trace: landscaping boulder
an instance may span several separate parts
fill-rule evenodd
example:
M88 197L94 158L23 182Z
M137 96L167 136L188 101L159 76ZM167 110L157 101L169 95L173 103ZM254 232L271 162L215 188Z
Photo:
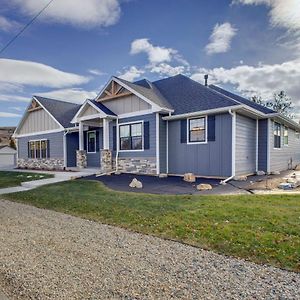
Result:
M246 181L247 180L247 176L235 176L233 179L233 180L238 181Z
M292 184L290 183L283 182L285 183L280 183L278 187L280 189L287 190L292 189Z
M299 171L300 171L300 164L296 165L296 166L294 170Z
M267 174L263 171L258 171L257 170L256 175L261 176L263 176Z
M194 174L192 173L185 173L184 176L183 180L187 182L191 182L192 183L196 181L196 178Z
M129 187L134 188L136 188L141 189L143 186L141 181L138 181L135 177L129 185Z
M197 190L202 191L208 190L212 190L212 186L209 184L198 184L197 186Z

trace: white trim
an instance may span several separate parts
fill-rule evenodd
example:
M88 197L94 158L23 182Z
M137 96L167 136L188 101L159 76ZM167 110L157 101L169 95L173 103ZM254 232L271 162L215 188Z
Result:
M257 118L256 121L256 173L258 170L258 147L259 137L258 139L259 131L259 122Z
M160 145L159 136L160 138L159 131L160 127L159 126L159 113L156 113L156 172L158 176L160 173Z
M97 145L97 137L96 130L90 130L86 132L86 139L87 137L86 144L86 150L88 154L93 154L98 152L96 151ZM89 151L88 146L89 145L88 136L89 133L95 133L95 151Z
M28 148L28 143L34 142L34 156L36 157L32 158L34 157L28 157L29 159L47 159L49 155L48 150L48 139L42 138L44 139L40 139L30 140L27 142L27 146ZM46 141L47 142L46 147L47 145L46 150L46 157L42 157L42 152L41 143L42 141ZM40 143L40 157L38 158L36 156L36 152L35 143L38 142ZM30 150L31 152L31 149Z
M190 145L202 144L206 144L208 143L207 138L207 133L208 129L207 127L208 123L207 118L208 120L207 115L203 115L205 116L191 117L193 118L187 118L187 144ZM199 118L204 118L205 126L205 141L194 142L190 142L189 136L190 138L189 129L189 121L195 119L201 119Z
M116 171L118 171L118 165L119 149L119 130L118 126L119 124L119 120L117 117L116 124L116 139L117 139L115 143L116 143L116 163L115 161L116 165ZM113 143L114 145L114 140Z
M284 125L283 126L283 146L285 147L289 147L289 131L289 127L288 127ZM286 145L285 142L285 130L287 130L287 134L288 142Z
M79 122L79 149L80 151L84 150L84 127L83 129L84 124L81 122Z
M106 118L104 118L103 121L103 149L109 149L109 120Z
M151 114L153 113L153 110L149 109L145 110L139 111L129 113L119 114L118 117L120 119L124 118L133 117L144 115Z
M124 152L143 152L144 150L144 120L139 120L135 121L121 123L118 123L117 131L118 131L117 135L119 138L118 137L118 141L117 145L118 147L117 149L119 153ZM126 150L122 150L120 149L120 145L119 141L120 137L119 136L120 126L133 124L137 124L138 123L142 123L142 149Z
M267 172L269 175L270 171L270 154L271 156L270 149L270 136L271 124L271 120L269 119L267 119Z
M52 129L54 130L50 130L44 131L36 132L25 134L17 134L13 137L17 138L24 137L39 135L54 133L62 132L65 130L63 129Z
M64 164L64 168L67 168L67 139L66 137L69 132L68 128L64 133L63 138L63 148Z
M237 105L233 106L225 107L220 108L212 109L201 111L194 112L177 115L174 115L163 117L163 120L173 120L189 118L195 117L203 115L213 114L218 113L227 112L231 110L235 110L239 109L243 107L242 105Z
M168 175L169 171L169 122L167 119L166 124L166 131L167 129L166 136L166 172Z

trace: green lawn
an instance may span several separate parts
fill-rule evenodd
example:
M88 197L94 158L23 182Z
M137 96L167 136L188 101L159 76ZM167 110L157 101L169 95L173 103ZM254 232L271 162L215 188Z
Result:
M53 176L54 175L46 174L41 174L26 172L3 171L0 171L0 188L6 188L11 187L18 186L22 183L20 182L30 181L48 178L52 178Z
M92 181L76 180L42 187L31 191L6 195L5 198L15 201L31 204L38 207L54 210L89 219L105 223L112 224L140 232L184 242L199 247L213 250L219 253L247 259L259 263L264 263L300 272L300 197L291 195L287 196L257 196L253 195L245 196L181 196L154 195L111 191L98 182Z

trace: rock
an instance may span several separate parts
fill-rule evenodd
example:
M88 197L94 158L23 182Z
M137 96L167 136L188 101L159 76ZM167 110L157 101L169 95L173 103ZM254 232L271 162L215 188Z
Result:
M261 176L263 176L267 174L263 171L258 171L257 170L256 175Z
M141 189L143 187L142 182L138 181L135 177L129 185L129 187L134 188L136 188Z
M159 178L167 178L169 176L166 174L159 174Z
M285 183L280 183L278 187L280 189L287 190L292 189L292 184L290 183L283 182Z
M296 166L294 170L299 171L300 171L300 164L296 165Z
M198 184L197 186L197 190L203 191L206 190L212 190L212 186L209 184Z
M274 175L280 175L280 171L273 171L269 174Z
M238 181L246 181L247 180L247 176L235 176L233 179L233 180Z
M196 178L194 174L192 173L185 173L184 176L183 180L187 182L195 182L196 180Z

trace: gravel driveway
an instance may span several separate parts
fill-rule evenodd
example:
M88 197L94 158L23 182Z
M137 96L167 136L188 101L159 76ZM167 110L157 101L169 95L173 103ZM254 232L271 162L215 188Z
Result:
M0 200L0 286L4 286L4 292L12 299L162 299L300 299L300 274L288 272L235 259L229 258L206 251L177 243L135 233L58 213L20 204Z

